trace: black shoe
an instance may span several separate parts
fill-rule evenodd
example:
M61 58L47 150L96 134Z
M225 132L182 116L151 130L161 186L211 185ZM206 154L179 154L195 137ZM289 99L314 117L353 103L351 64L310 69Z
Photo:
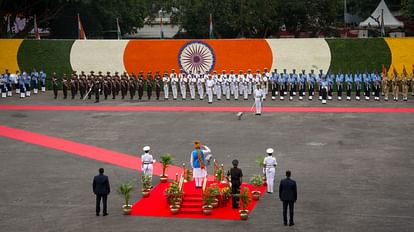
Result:
M287 226L289 224L286 222L284 222L284 226Z
M108 214L109 213L104 213L103 216L107 216Z
M295 225L292 221L290 224L289 222L289 226L291 226Z
M96 216L100 216L100 214L98 213L96 213Z

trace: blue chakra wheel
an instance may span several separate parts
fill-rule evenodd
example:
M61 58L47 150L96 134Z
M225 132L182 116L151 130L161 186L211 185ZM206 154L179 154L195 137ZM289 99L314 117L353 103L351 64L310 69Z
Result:
M210 73L213 69L215 64L215 55L213 49L207 44L203 42L199 41L192 41L185 44L180 50L178 57L178 61L181 69L183 69L188 74L191 70L193 74L199 71L202 73L206 72Z

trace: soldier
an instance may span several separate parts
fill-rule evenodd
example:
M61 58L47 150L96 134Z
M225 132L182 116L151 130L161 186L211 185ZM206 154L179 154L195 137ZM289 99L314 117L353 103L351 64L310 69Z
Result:
M326 77L326 78L328 82L328 100L332 100L333 98L333 88L335 76L332 72L328 72L327 76Z
M371 75L373 83L375 97L373 98L377 101L381 100L380 99L381 82L381 80L378 73L374 73Z
M287 80L288 85L289 97L289 101L292 101L293 99L294 94L295 90L296 77L295 70L296 69L293 69L293 73L290 74Z
M256 85L256 88L254 92L255 105L256 109L256 115L261 115L262 107L262 103L264 95L263 90L259 87L261 87L260 85Z
M211 74L210 76L209 74L208 79L206 82L206 89L208 97L208 104L212 104L213 100L213 88L215 84L215 81L213 80Z
M76 85L77 85L76 80L76 74L74 73L73 72L72 77L70 80L70 85L71 95L72 101L75 97L76 93L76 88L77 90ZM65 97L64 99L66 99Z
M275 174L275 169L277 165L277 163L276 158L272 156L272 155L274 151L272 148L268 148L266 151L266 152L268 156L264 158L263 165L263 172L266 176L267 189L267 193L271 194L272 193L273 193L274 178L276 173Z
M73 95L77 95L79 90L79 79L77 74L76 71L73 71L72 79L73 77L75 84L75 94Z
M225 94L226 98L226 100L230 100L231 94L231 89L229 88L231 88L230 84L231 86L231 81L226 73L226 71L223 71L222 75L221 75L223 82L222 84L223 88L223 94Z
M365 100L369 101L370 99L370 86L371 78L369 73L367 72L366 72L361 76L363 77L364 87L364 92Z
M409 79L411 84L412 97L413 95L414 97L414 64L412 67L412 73Z
M188 75L187 76L189 84L190 94L191 100L194 100L195 98L196 93L195 92L197 80L195 75L193 75L191 70L190 70Z
M343 84L344 80L344 76L342 72L339 72L336 76L336 81L335 79L336 83L337 91L338 96L337 97L338 101L341 101L342 100Z
M197 90L199 95L199 99L202 100L204 99L204 87L206 80L207 78L208 80L208 75L206 71L203 75L199 70L197 75L196 73L197 85Z
M5 84L5 79L3 74L0 74L0 93L2 98L6 98L7 96Z
M269 78L271 85L272 99L273 101L277 99L276 98L277 94L276 94L278 91L277 86L277 82L278 78L277 69L273 69L275 70L271 73L271 77Z
M33 87L34 94L37 94L38 92L38 87L39 77L39 73L35 70L37 69L33 69L32 74L31 72L32 82L31 84Z
M286 94L286 84L287 80L289 77L289 76L286 71L286 69L284 69L284 72L279 75L278 83L280 90L279 88L280 92L280 100L284 101L284 97Z
M323 74L323 70L320 70L320 72L317 78L318 87L319 95L319 100L322 100L322 93L321 82L323 78L324 80L325 75Z
M253 79L253 74L252 74L250 69L248 69L248 73L246 74L247 82L248 85L247 88L248 95L251 95L252 93L253 87L252 89Z
M408 99L409 84L408 79L408 74L404 65L403 70L403 71L401 75L402 75L401 82L402 89L403 101L407 101Z
M86 77L83 71L82 71L80 75L79 76L79 80L78 82L79 86L80 98L81 100L84 99L87 89L87 86Z
M121 87L120 77L118 72L115 72L114 81L115 86L116 96L118 96L120 91Z
M95 77L94 82L94 86L93 86L95 97L95 103L99 103L99 99L101 90L102 88L102 84L100 80L99 81L99 77Z
M57 99L58 91L58 80L56 72L53 72L52 77L52 81L51 79L52 84L52 88L54 93L54 99Z
M148 100L150 100L152 95L153 83L153 78L152 73L150 70L147 74L146 82L147 92Z
M145 154L141 155L141 169L144 175L148 175L150 178L152 184L153 168L153 163L155 163L155 159L153 159L153 156L149 153L150 151L150 146L144 146L143 150Z
M165 71L163 77L162 81L163 81L164 97L165 100L168 100L169 96L169 85L170 79L168 75L168 73L169 72Z
M398 74L395 68L393 70L392 83L393 89L393 93L394 101L398 101L399 89L400 81L398 75Z
M5 97L10 96L9 92L11 91L10 89L9 82L10 78L10 74L8 70L9 69L6 69L4 74L2 75L3 77L2 76L3 83L2 98L7 98Z
M20 94L20 98L25 98L26 96L25 80L23 74L19 79L19 86ZM4 91L7 91L7 87L6 90ZM56 97L55 98L56 100Z
M124 100L126 95L127 95L128 89L129 88L128 83L129 82L127 78L127 74L125 71L121 77L121 82L120 80L121 88L121 94L122 100Z
M352 73L348 72L345 76L346 87L347 101L350 101L351 99L351 94L353 86L353 77Z
M69 89L70 87L72 91L71 85L72 87L72 79L70 84L67 82L69 82L66 74L64 72L63 76L62 81L63 99L67 99L68 88Z
M262 88L264 91L264 101L266 98L268 93L269 87L269 81L271 76L270 73L267 68L264 68L264 72L262 76Z
M155 77L155 87L156 95L156 99L159 100L161 89L161 80L160 76L159 71L157 71Z
M11 89L15 88L14 89L16 90L16 94L20 93L20 90L18 86L18 81L20 77L20 74L18 70L17 69L15 75L10 74L10 79L12 84L12 88Z
M22 75L24 80L26 92L26 97L30 97L31 91L31 78L29 74L28 74L24 71ZM12 89L11 80L9 76L9 86L8 88L9 92L9 96L11 96L11 87Z
M308 95L308 100L313 100L314 93L315 89L316 79L316 74L315 76L314 71L312 68L310 75L309 73L307 81L308 87L308 91L309 97Z
M262 74L261 76L260 71L258 68L256 71L256 75L255 73L253 81L255 86L258 85L260 85L260 89L262 89L263 91L262 84ZM263 93L264 95L264 90ZM264 98L263 99L264 101Z
M213 75L213 79L215 80L215 87L217 100L219 101L221 100L222 90L222 85L223 79L222 75L217 75L215 70L215 75Z
M320 80L320 85L322 101L322 104L326 104L327 103L327 99L328 89L329 83L327 79L327 76L323 75L321 75L322 78Z
M247 91L248 87L247 78L244 74L242 69L241 71L240 69L238 77L239 84L239 88L241 89L244 100L248 100L248 89Z
M296 74L296 70L294 69L293 69L293 73L291 74L291 78L292 77L294 82L293 82L292 86L293 92L293 96L296 96L297 94L298 77L298 75Z
M43 92L47 91L46 90L46 77L47 77L45 72L42 69L39 73L40 80L41 90Z
M361 86L362 78L362 74L360 73L356 73L354 76L354 80L356 91L356 100L359 101L360 99Z
M177 88L179 80L177 74L176 74L174 69L172 69L172 71L170 75L171 86L173 95L173 100L177 100L178 94L178 88Z
M144 91L144 78L143 73L141 70L139 75L137 84L138 88L138 96L139 100L142 100L143 95Z
M305 96L305 85L307 78L307 74L306 76L305 70L302 70L302 72L299 76L298 81L299 100L303 100L303 99Z
M91 71L88 77L88 99L91 99L92 97L93 92L94 88L93 90L95 76L94 73L94 71Z
M384 96L384 100L387 101L388 101L389 95L389 79L387 70L383 64L382 67L382 72L381 76L382 88L382 95Z
M239 96L239 82L238 77L234 74L234 70L232 70L231 69L229 78L231 82L231 86L233 86L233 91L234 99L237 100L238 100Z
M178 76L179 80L180 90L182 98L182 100L186 100L187 84L188 80L186 74L183 69L181 69L179 74Z

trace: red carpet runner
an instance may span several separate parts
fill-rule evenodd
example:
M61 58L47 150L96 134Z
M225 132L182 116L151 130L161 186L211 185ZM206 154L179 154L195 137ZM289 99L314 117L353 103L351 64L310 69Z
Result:
M231 200L228 202L226 206L219 206L218 208L214 208L211 215L204 215L202 212L201 189L195 189L194 181L191 182L184 184L184 200L183 200L181 212L176 215L171 214L164 192L169 185L169 183L161 183L152 190L148 198L142 198L136 203L133 206L131 215L136 216L154 216L161 217L184 218L218 219L225 220L240 220L238 209L232 209ZM248 207L249 212L251 213L258 201L252 200ZM252 192L253 188L250 184L243 184L241 188L248 187ZM259 189L262 193L266 191L265 186L263 186Z

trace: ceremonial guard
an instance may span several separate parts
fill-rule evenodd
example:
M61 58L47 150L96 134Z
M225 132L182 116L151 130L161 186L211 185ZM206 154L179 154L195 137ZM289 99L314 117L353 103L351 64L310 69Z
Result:
M316 80L316 76L313 69L312 68L310 75L309 73L307 81L308 87L308 91L309 97L308 95L308 100L313 100L314 93L315 89Z
M393 70L392 82L393 94L394 101L398 101L399 93L399 89L400 81L398 75L398 74L395 68Z
M192 72L190 69L188 76L187 74L187 76L189 84L190 94L191 100L194 100L195 99L196 91L197 78L196 77Z
M182 100L186 100L186 96L187 88L188 79L186 73L182 70L184 69L181 69L179 74L178 76L179 78L180 90L182 98Z
M259 85L261 90L263 90L262 85L262 75L260 74L260 70L258 69L257 68L256 73L254 76L253 82L254 86L255 86ZM264 95L264 92L263 93Z
M138 96L139 100L143 100L142 99L144 92L144 81L143 72L141 71L139 75L137 84L138 88L137 86L138 92Z
M121 87L120 77L118 72L115 72L114 81L115 79L115 86L116 94L118 97Z
M72 80L70 80L70 84L66 74L65 73L63 74L62 83L63 99L67 99L68 89L72 90L71 88L72 84Z
M255 105L256 109L256 115L261 115L262 107L262 103L264 95L263 91L264 90L260 89L260 85L256 85L256 88L254 92Z
M168 100L169 96L169 85L170 79L168 75L168 73L169 72L165 71L162 79L163 83L164 97L165 100Z
M70 83L71 99L73 100L75 98L76 92L77 87L75 86L77 85L76 78L77 77L75 73L75 71L72 75L71 80L70 78Z
M31 78L29 74L27 74L24 70L22 76L23 77L25 85L26 93L26 97L30 97L31 85ZM9 92L9 96L11 96L11 91L12 85L11 80L9 75L9 83L8 81L9 85L8 88Z
M195 184L196 188L202 188L204 178L207 177L206 156L210 154L211 150L206 146L201 146L200 142L196 140L195 145L195 149L192 151L190 160L191 166L193 170L193 177L195 180Z
M91 99L92 98L93 90L95 75L94 76L94 71L91 71L88 77L88 99Z
M213 79L215 80L215 87L217 100L219 101L221 100L222 90L222 85L223 79L221 75L217 75L215 71L215 75L213 75Z
M325 79L325 75L323 74L323 70L320 70L320 72L317 78L318 87L319 95L319 100L322 100L322 92L321 83L322 79Z
M210 76L209 74L208 79L206 82L206 89L208 97L208 103L211 104L212 104L213 100L213 88L215 84L215 81L213 80L211 74Z
M327 76L326 77L326 78L328 82L328 100L332 100L333 98L333 86L335 77L333 73L332 72L328 72Z
M287 80L288 86L289 96L289 100L291 101L293 100L295 84L296 80L296 74L294 74L295 72L295 70L293 70L293 74L290 74Z
M19 84L20 94L20 98L25 98L26 96L25 80L23 74L19 79ZM55 100L57 97L57 93L55 96ZM7 91L7 87L6 90L4 91ZM3 93L6 94L6 93L7 92Z
M269 89L269 81L271 76L270 73L267 68L264 68L264 72L262 76L262 88L264 91L264 100L266 99Z
M248 88L249 82L246 74L245 76L242 70L240 70L239 77L238 75L240 81L242 92L244 100L248 100Z
M320 84L321 94L322 100L322 104L326 104L327 102L328 87L329 83L328 84L327 76L323 75L321 75Z
M54 94L54 99L57 99L58 91L58 79L55 71L52 75L52 77L51 81L52 87Z
M199 73L201 72L199 70L198 73L198 77L196 74L197 82L197 87L200 100L203 100L205 95L204 90L205 83L208 78L208 75L206 71L204 74Z
M363 75L364 88L364 92L365 100L369 101L370 99L370 84L371 80L370 80L371 78L369 73L367 72L366 71Z
M15 75L10 74L10 78L12 85L12 91L14 87L15 91L16 89L16 94L20 93L20 90L18 85L18 81L20 78L20 74L18 70L17 69Z
M148 100L150 100L152 95L153 83L153 77L151 72L150 70L147 74L146 83L147 92Z
M7 96L6 90L5 83L4 75L2 74L0 74L0 90L1 98L6 98Z
M384 100L387 101L388 101L389 95L389 89L390 85L389 84L389 79L387 70L383 64L382 69L382 76L381 74L382 81L381 79L382 85L382 95L384 96Z
M177 74L176 74L174 69L172 69L172 71L170 75L171 86L173 95L173 99L176 100L177 100L178 94L178 89L177 84L178 86L179 80Z
M103 82L103 88L104 96L104 100L107 100L108 95L110 94L110 90L111 86L110 85L110 81L108 79L108 72L107 75L104 77Z
M272 148L268 148L266 151L266 152L268 156L264 158L263 165L263 173L264 173L266 177L267 189L267 193L273 193L274 180L275 174L275 170L277 163L276 158L272 156L274 151Z
M286 69L284 69L284 72L279 75L278 83L279 87L280 95L280 100L284 101L284 96L285 96L287 92L286 91L286 83L289 77L289 76L286 71Z
M44 92L46 91L46 74L42 69L39 73L41 87L41 91Z
M86 75L85 77L84 73L80 73L82 74L79 77L79 86L80 98L81 100L84 99L87 89Z
M378 73L373 73L371 76L372 78L374 90L374 95L375 93L374 99L377 101L381 100L380 99L381 84L381 80Z
M289 76L291 76L293 80L294 81L292 86L293 92L293 96L296 96L297 92L298 78L298 74L297 76L296 71L297 70L293 69L293 73Z
M347 101L350 101L351 99L351 95L353 87L353 77L352 73L348 72L345 76L346 87Z
M225 93L226 99L226 100L230 100L231 94L231 80L228 75L227 75L224 70L224 73L222 74L224 90L223 93Z
M102 84L100 80L99 81L99 77L95 77L94 82L94 87L93 85L95 96L95 103L98 103L99 101L100 93L102 88Z
M341 101L342 100L343 84L344 80L344 76L342 72L341 72L336 75L336 81L335 79L336 83L337 91L338 96L337 97L338 101Z
M303 69L301 74L299 74L298 81L299 100L303 100L303 97L304 99L306 93L305 92L305 85L307 78L307 74L306 76L305 69L304 71Z
M35 70L37 69L33 69L32 74L31 72L32 81L31 79L32 83L31 84L33 88L34 94L37 94L38 92L39 75L39 73Z
M273 71L271 77L269 79L271 84L272 100L276 100L276 96L278 95L278 86L277 82L278 80L278 76L277 69L273 69L275 70Z
M229 78L231 82L231 84L233 87L233 91L234 99L237 100L238 100L239 96L239 78L235 75L233 70L231 70Z
M362 74L360 73L356 73L354 77L355 86L356 92L356 100L359 101L360 99L361 86L362 78Z
M408 74L405 67L404 65L402 74L401 83L402 89L403 101L407 101L408 99L409 83L408 78Z
M9 92L10 91L12 91L9 88L10 73L9 73L8 69L6 69L4 74L2 76L2 81L3 85L2 92L2 98L5 98L10 95ZM24 86L24 81L23 84Z
M121 98L124 99L127 94L129 88L128 84L129 84L128 76L126 72L125 71L121 77Z
M153 163L155 163L155 159L153 159L153 156L149 153L150 151L150 146L144 146L143 150L145 154L141 155L141 169L144 175L148 175L150 178L152 183L153 169Z
M252 89L253 81L253 74L252 74L250 69L248 69L248 73L246 75L248 87L247 85L247 91L248 95L251 95L252 93L253 87Z
M157 71L155 77L154 84L155 84L156 100L159 100L160 96L161 88L161 78L159 72L160 71Z

